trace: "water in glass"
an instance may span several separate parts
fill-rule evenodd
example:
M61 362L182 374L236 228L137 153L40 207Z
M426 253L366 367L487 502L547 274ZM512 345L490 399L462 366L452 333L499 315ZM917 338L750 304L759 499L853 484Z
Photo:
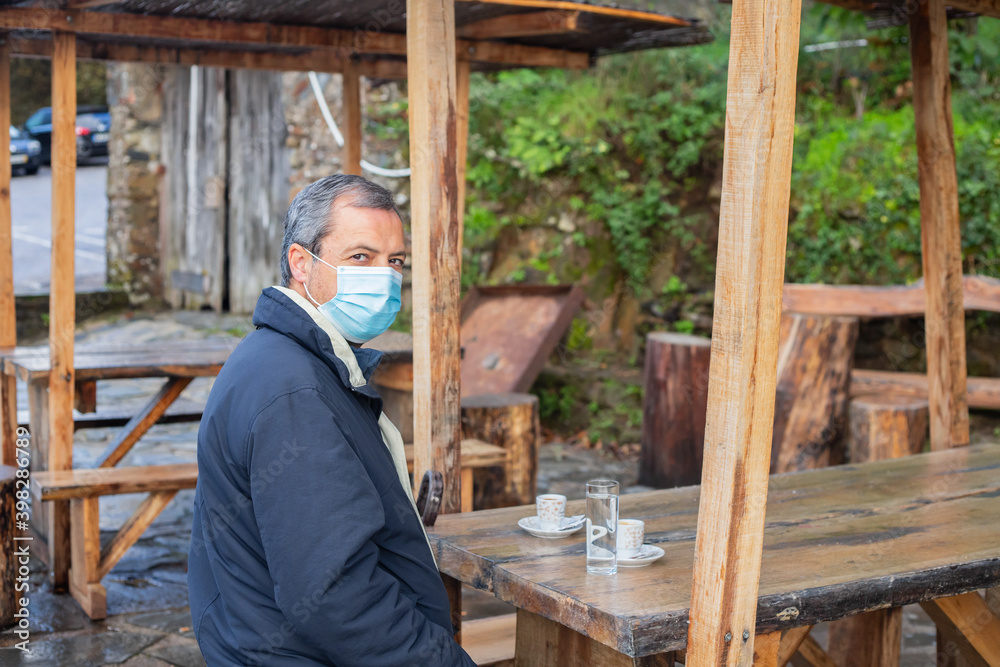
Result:
M617 573L616 546L618 511L618 483L612 480L593 480L587 483L587 510L586 527L587 535L586 552L588 573L608 575Z

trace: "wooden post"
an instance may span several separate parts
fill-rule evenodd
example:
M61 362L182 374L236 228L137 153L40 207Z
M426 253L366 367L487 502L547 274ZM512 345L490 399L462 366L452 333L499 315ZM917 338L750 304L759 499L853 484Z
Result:
M459 512L461 507L460 476L460 379L458 227L457 205L455 47L454 0L407 0L407 40L409 85L413 302L414 415L414 479L420 480L428 469L438 470L445 477L441 512Z
M458 218L459 258L461 263L461 251L464 246L464 220L466 185L467 156L469 123L469 99L470 73L470 60L461 60L456 63L457 128L457 155L456 164L457 168Z
M925 0L915 4L915 10L910 16L910 35L913 87L913 101L917 138L923 266L927 302L925 323L929 392L931 447L936 450L969 444L962 264L956 165L953 131L946 9L945 0Z
M74 344L75 319L74 218L76 155L76 39L74 33L54 32L52 63L52 234L49 343L50 349L48 470L71 469L73 464ZM52 563L64 563L69 549L69 508L66 501L56 501L51 504L49 531L49 545ZM68 574L62 567L52 567L51 574L55 586L61 587L66 583Z
M673 333L654 332L647 335L644 378L644 396L639 483L659 488L665 488L698 484L701 478L703 449L704 445L711 343L710 339Z
M505 448L510 456L505 467L480 468L473 471L474 485L473 509L482 509L530 504L534 503L537 486L538 449L540 434L538 397L530 394L506 393L468 396L462 399L462 437L480 440Z
M733 4L727 103L725 147L705 451L695 553L687 658L689 667L753 664L758 586L772 434L778 343L786 246L801 0L749 0Z
M0 348L12 348L16 346L16 320L13 278L12 225L10 190L11 182L10 141L0 141ZM16 377L4 375L0 361L0 464L15 465L16 414ZM10 126L10 46L6 36L0 36L0 128Z
M348 174L361 175L361 168L363 133L363 126L361 96L361 78L356 65L353 61L346 66L342 75L343 86L342 90L343 100L345 131L345 154L343 166L343 172Z

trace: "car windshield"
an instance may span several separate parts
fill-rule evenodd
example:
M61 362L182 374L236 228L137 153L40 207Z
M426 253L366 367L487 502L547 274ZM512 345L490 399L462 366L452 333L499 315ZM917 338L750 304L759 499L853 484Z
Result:
M21 137L21 132L16 128L10 125L9 132L10 138L17 139Z

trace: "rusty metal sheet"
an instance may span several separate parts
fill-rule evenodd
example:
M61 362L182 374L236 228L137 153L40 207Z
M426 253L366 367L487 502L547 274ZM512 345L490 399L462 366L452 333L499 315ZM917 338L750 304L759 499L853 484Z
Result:
M527 391L537 377L545 362L569 327L583 300L583 291L575 285L546 286L538 285L505 285L486 287L473 287L463 301L461 311L461 341L464 353L461 369L461 392L463 396L487 393Z

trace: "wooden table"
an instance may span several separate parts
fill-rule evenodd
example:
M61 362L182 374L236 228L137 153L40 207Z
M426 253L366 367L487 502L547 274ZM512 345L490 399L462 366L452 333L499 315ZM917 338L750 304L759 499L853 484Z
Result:
M866 611L948 597L1000 584L1000 445L981 445L893 460L771 476L756 626L745 630L760 634L806 626ZM639 518L646 522L646 541L663 547L666 556L644 568L624 569L609 577L586 574L583 533L559 540L534 539L516 526L517 519L534 513L534 505L442 516L430 533L441 572L494 595L518 608L517 665L606 664L672 664L671 652L685 649L700 486L621 496L621 518ZM584 513L584 501L569 502L566 514ZM742 641L743 628L734 630L731 641Z
M100 458L95 467L115 466L173 403L194 378L216 376L238 341L196 341L182 343L160 343L131 347L78 345L74 357L74 380L76 387L76 407L79 412L96 411L96 384L97 380L161 377L166 381L147 404L126 423ZM31 467L33 471L67 468L62 462L72 462L72 451L54 451L55 443L50 447L48 435L48 386L50 375L50 359L48 346L0 349L0 406L4 411L3 446L12 441L16 415L16 380L25 381L28 390ZM55 501L48 508L41 504L33 509L32 528L37 538L33 552L38 554L48 563L54 584L61 589L66 585L69 562L68 540L69 516L67 502Z

